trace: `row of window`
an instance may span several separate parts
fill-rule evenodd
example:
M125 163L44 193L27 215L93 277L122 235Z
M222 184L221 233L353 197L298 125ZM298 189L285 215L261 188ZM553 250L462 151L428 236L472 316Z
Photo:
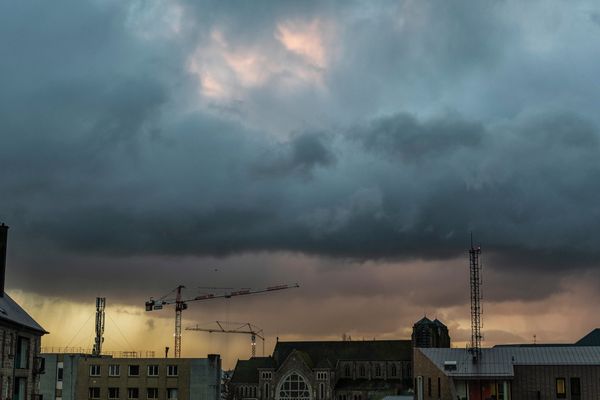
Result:
M115 377L120 376L120 365L114 364L116 365L108 365L108 376ZM128 376L140 376L140 365L128 365ZM147 376L159 376L159 365L147 365ZM101 365L95 364L90 365L89 374L91 376L101 376ZM168 365L166 370L167 372L167 376L178 376L178 365Z
M120 388L116 387L108 387L108 399L121 399ZM126 399L140 399L140 392L139 388L127 388L127 395ZM146 388L146 395L145 399L158 399L159 395L159 388ZM97 387L90 387L88 399L101 399L101 388ZM178 389L174 388L166 388L166 399L176 400L178 397Z
M576 400L581 399L581 387L580 378L576 377L570 377L570 389L571 399ZM567 381L565 377L556 378L556 398L566 398L567 392Z
M377 364L373 369L374 377L383 377L383 373L381 365ZM358 377L367 377L367 369L365 365L360 365L358 369ZM398 369L396 364L392 364L390 368L390 377L398 377ZM350 365L346 365L344 369L344 377L352 377L352 370ZM405 369L405 376L410 376L410 367L408 364Z
M272 379L272 372L270 371L262 371L261 374L261 378L264 380L268 380Z
M241 398L256 398L257 396L257 388L252 386L241 386L237 388L238 393L238 397Z

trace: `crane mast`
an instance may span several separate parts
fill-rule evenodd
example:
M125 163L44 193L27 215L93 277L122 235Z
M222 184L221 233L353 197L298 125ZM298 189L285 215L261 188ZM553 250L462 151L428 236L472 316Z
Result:
M256 357L256 339L257 337L261 339L263 343L263 356L264 354L264 344L265 340L263 330L258 327L253 325L249 323L233 323L240 325L234 329L225 329L223 326L224 322L220 321L215 321L218 327L219 328L201 328L198 324L193 327L187 327L186 330L194 331L198 331L212 333L221 333L244 334L251 336L251 343L252 357ZM243 330L241 329L247 327L247 329Z
M146 311L161 310L166 305L175 304L175 332L174 336L175 344L175 348L174 353L176 358L181 358L182 337L181 333L182 319L182 312L188 308L188 302L210 300L220 298L229 298L237 296L265 293L300 287L297 283L293 284L287 284L272 286L262 289L255 290L249 289L243 289L234 291L224 294L218 294L210 293L186 299L183 298L183 290L186 286L180 285L168 294L156 300L152 298L144 304ZM175 292L175 298L168 299L167 297Z

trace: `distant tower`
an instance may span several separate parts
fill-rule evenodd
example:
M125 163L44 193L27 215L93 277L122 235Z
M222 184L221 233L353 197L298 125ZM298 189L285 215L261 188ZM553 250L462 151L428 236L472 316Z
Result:
M102 348L102 344L104 340L103 333L104 335L105 317L105 307L106 299L98 297L96 300L96 323L95 330L96 334L95 341L93 348L92 355L97 356L101 355Z
M480 355L481 349L481 342L482 338L481 329L481 267L480 260L481 248L480 246L474 247L471 234L471 247L469 251L470 261L470 277L471 311L471 346L470 350L472 354L474 362L476 362Z
M413 347L420 348L450 348L450 338L447 326L437 319L432 321L425 316L413 325L413 330L411 338Z

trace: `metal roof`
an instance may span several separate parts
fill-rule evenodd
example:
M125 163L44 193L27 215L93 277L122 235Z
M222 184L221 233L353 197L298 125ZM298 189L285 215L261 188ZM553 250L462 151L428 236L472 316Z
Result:
M513 365L600 365L600 347L573 346L555 347L536 346L534 347L498 347L481 349L481 354L477 363L473 362L471 354L466 349L440 348L422 348L418 349L441 370L448 376L459 377L514 377ZM445 361L456 361L456 370L450 371L443 370Z
M44 334L48 333L22 308L5 292L3 297L0 297L0 321L7 321Z

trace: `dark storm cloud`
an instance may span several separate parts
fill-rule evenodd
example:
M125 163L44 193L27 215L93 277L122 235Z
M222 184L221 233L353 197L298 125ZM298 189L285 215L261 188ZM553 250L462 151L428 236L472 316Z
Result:
M293 174L297 174L306 177L310 175L313 168L321 166L325 167L331 165L336 160L330 148L325 135L317 133L305 133L292 138L290 142L279 146L282 149L276 150L270 150L264 153L265 159L259 160L255 169L259 175L276 176L287 176Z
M106 257L121 261L130 257L228 256L249 253L292 252L359 262L397 260L451 260L462 256L472 230L489 254L490 267L502 271L551 271L562 277L572 269L598 265L600 153L597 115L590 111L598 97L588 77L599 65L593 51L596 42L576 41L586 27L564 14L569 50L547 39L545 25L522 23L513 4L460 2L457 6L391 1L388 7L355 3L260 2L233 6L226 2L156 4L156 9L137 1L126 7L120 2L89 3L70 2L68 14L51 3L0 5L0 47L11 54L0 63L0 130L3 138L0 148L0 219L11 225L17 263L30 263L26 248L39 248L32 266L44 258L44 251L68 254L69 262L52 261L55 269L78 278L79 257ZM289 21L316 29L307 40L323 65L307 68L302 53L286 54L276 29ZM216 82L214 98L202 92L200 79L191 70L190 59L197 56L199 68L216 59L215 52L231 63L215 67L216 79L228 68L239 75ZM563 52L579 66L577 74L564 59ZM43 24L24 24L44 14ZM267 60L250 69L249 62ZM534 3L526 12L540 11Z

